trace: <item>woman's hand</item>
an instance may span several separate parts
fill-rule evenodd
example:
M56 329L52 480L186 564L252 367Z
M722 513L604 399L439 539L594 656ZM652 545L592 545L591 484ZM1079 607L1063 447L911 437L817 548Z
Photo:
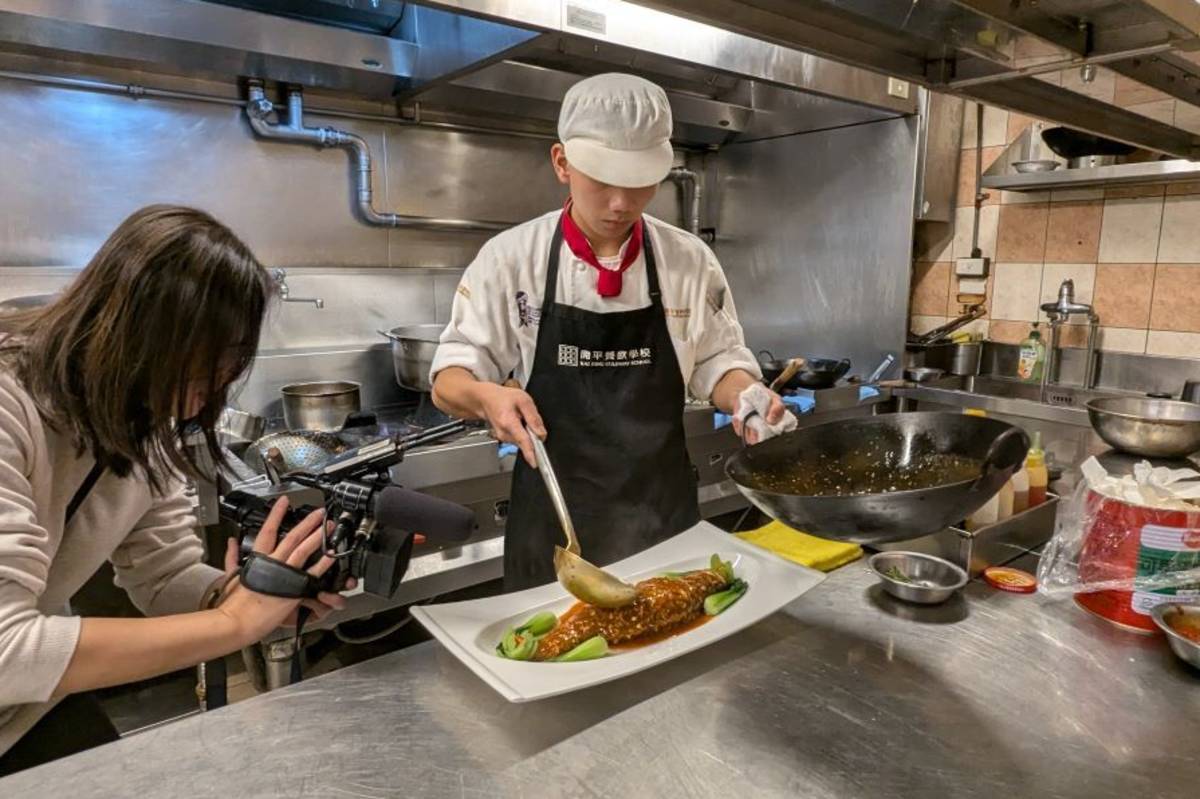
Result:
M321 592L316 599L297 600L260 594L242 585L236 575L238 567L237 541L230 538L225 557L226 573L230 576L217 609L229 616L234 621L245 644L256 642L277 627L295 623L297 610L302 605L310 609L319 620L332 610L345 608L345 599L336 593ZM288 508L288 499L277 500L255 539L254 551L301 569L321 547L323 541L322 526L325 522L325 509L314 510L278 542L278 528ZM322 575L335 563L332 558L325 556L307 570L314 578ZM353 588L355 580L347 580L346 588Z

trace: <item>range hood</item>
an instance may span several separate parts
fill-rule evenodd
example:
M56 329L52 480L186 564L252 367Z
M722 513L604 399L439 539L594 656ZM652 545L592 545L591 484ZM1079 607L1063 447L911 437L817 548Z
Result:
M615 70L638 72L667 89L677 119L676 142L704 147L909 115L916 112L916 91L908 84L853 66L642 5L614 0L463 0L412 3L390 0L0 0L0 52L217 80L252 79L398 104L403 115L508 117L551 134L562 92L582 75Z
M934 90L948 92L1182 158L1200 158L1200 136L1038 79L1040 74L1097 64L1187 103L1200 104L1200 5L1194 0L639 0L642 4L719 27L918 83ZM1038 58L1021 58L1032 51L1041 54ZM472 6L491 5L483 0Z

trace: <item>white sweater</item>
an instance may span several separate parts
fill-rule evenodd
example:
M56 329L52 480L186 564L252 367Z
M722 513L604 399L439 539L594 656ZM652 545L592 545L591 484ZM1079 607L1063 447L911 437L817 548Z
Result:
M119 479L110 472L103 473L64 531L65 508L95 462L89 454L79 457L69 439L45 426L30 396L9 372L0 371L0 754L8 749L53 706L50 697L66 670L79 638L80 618L63 615L70 599L107 559L113 564L117 585L125 590L139 609L150 616L196 611L205 593L222 572L203 563L203 545L193 530L195 519L181 483L173 482L163 496L153 495L143 475Z

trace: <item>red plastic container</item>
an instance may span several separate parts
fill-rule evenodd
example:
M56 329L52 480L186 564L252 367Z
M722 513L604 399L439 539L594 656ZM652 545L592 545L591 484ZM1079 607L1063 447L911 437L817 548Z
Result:
M1114 580L1131 580L1170 570L1200 568L1200 511L1160 510L1112 499L1090 491L1086 500L1090 518L1094 519L1080 555L1079 574L1081 582L1090 583ZM1190 586L1154 591L1106 590L1076 594L1075 600L1081 607L1124 628L1140 632L1152 633L1158 631L1149 614L1155 605L1182 595L1200 595L1200 582Z

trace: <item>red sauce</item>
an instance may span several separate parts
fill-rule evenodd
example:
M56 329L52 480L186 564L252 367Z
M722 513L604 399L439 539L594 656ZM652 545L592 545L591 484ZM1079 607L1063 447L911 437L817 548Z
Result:
M1200 644L1200 619L1181 613L1176 613L1167 617L1166 621L1171 628L1190 641Z
M697 618L689 622L620 643L612 645L611 649L615 651L630 651L667 640L700 627L715 617L702 613Z

